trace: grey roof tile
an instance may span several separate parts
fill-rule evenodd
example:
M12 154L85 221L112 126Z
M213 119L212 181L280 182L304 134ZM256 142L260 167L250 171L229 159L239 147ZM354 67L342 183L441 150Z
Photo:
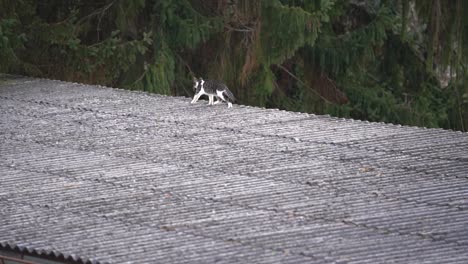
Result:
M169 97L97 86L38 79L7 77L0 87L0 247L92 263L318 263L468 263L468 133L367 122L236 105L232 110L224 106L207 106L204 101L191 106L187 97Z

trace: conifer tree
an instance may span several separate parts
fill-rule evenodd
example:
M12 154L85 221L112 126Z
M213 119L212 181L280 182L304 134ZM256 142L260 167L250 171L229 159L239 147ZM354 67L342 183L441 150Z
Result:
M362 119L432 127L441 127L468 131L468 70L468 19L464 15L468 10L467 1L417 0L404 1L268 0L180 0L92 1L88 0L64 1L30 0L26 1L0 0L0 71L5 72L122 87L166 94L191 96L191 76L198 76L222 80L231 87L241 103Z

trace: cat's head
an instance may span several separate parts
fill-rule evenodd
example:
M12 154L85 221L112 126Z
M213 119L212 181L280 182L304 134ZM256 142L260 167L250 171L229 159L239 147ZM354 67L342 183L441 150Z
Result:
M193 78L193 90L196 91L200 89L201 89L202 85L203 85L204 81L202 78L198 78L198 79L194 77Z
M196 90L199 84L199 80L194 77L192 78L193 84L193 90Z

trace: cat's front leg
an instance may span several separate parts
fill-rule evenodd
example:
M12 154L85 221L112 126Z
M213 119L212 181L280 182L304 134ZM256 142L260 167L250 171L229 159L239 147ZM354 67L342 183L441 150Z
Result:
M201 95L203 94L201 93L197 93L199 94L195 94L193 100L192 99L191 104L196 103Z

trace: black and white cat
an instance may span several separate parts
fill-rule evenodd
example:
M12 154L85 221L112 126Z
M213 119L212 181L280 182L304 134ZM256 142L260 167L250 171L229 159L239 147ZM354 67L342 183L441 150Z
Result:
M191 103L197 102L201 95L208 95L209 99L208 105L212 105L220 103L220 99L228 104L228 108L232 107L232 102L235 102L236 99L232 93L224 83L214 80L206 80L206 81L201 78L197 79L193 78L195 94L193 99ZM216 96L217 100L218 101L214 102L214 98Z

